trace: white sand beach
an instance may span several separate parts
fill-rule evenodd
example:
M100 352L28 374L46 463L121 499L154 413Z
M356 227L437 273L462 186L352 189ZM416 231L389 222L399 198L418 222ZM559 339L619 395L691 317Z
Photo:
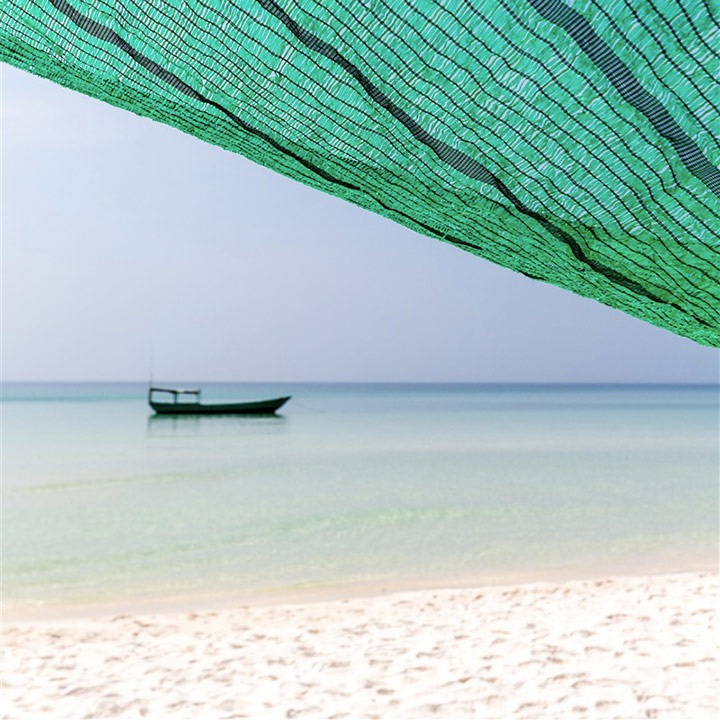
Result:
M718 576L709 572L658 576L630 577L457 590L427 590L313 603L237 607L213 611L6 624L3 630L3 718L430 718L670 718L699 720L718 717Z

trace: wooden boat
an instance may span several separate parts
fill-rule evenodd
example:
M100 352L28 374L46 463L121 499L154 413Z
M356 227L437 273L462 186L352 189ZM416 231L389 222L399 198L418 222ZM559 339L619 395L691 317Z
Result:
M264 415L273 414L290 399L290 396L281 397L272 399L246 402L202 404L200 400L202 390L173 389L154 387L150 387L148 391L148 403L157 414L172 415ZM173 396L173 400L169 402L156 402L153 397L154 393L168 393ZM194 396L194 400L186 401L178 399L183 395Z

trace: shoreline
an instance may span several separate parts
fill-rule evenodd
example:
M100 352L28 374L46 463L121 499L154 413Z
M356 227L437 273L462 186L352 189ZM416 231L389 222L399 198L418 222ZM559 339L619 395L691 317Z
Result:
M668 718L703 720L718 716L718 573L686 573L605 578L454 589L429 589L297 604L246 605L214 611L170 613L4 625L5 718L201 717L212 718L411 718L471 716L489 718Z
M684 554L669 561L666 553L653 560L646 558L634 561L597 563L590 568L576 565L542 569L412 578L389 578L350 582L321 582L285 587L193 593L168 596L130 596L109 601L52 603L44 604L2 601L1 612L3 623L20 624L28 622L54 623L58 621L102 618L119 614L140 615L227 610L237 606L258 607L281 605L298 605L378 597L401 593L437 590L460 590L548 583L559 584L576 581L679 575L693 573L716 575L720 572L720 559L717 554L689 557Z

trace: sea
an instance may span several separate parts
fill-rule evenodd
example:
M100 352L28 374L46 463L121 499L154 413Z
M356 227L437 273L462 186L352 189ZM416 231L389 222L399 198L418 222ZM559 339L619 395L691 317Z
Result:
M4 383L2 389L2 580L4 608L69 607L117 602L225 596L255 598L322 588L391 588L716 569L719 531L719 407L717 386L681 385L328 384L192 382L172 385L202 388L205 402L293 395L276 417L154 417L147 404L145 383Z

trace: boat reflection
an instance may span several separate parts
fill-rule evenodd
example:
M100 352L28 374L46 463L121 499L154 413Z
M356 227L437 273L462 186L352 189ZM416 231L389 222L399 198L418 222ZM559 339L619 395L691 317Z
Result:
M264 435L272 433L285 432L287 428L288 418L282 414L260 415L166 415L150 414L147 419L147 437L176 436L194 436L206 434L211 435L236 433L247 434L260 434Z

